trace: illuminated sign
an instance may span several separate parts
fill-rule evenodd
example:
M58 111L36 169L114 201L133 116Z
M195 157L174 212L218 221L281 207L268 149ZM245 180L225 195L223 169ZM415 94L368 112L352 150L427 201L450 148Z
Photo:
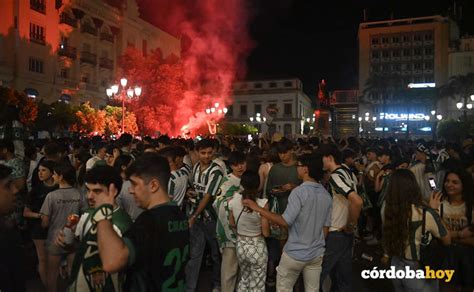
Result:
M436 87L436 84L434 83L409 83L408 86L408 88L432 88Z
M408 120L413 121L422 121L426 119L427 115L426 115L422 113L412 113L408 114L404 113L380 113L380 119L384 119L384 116L386 120L393 120L404 121Z

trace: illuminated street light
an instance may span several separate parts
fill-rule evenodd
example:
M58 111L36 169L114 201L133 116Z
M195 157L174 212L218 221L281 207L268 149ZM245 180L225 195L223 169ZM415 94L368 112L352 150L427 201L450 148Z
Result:
M466 106L468 110L469 108L469 110L473 108L473 104L472 103L468 103Z
M358 121L361 122L362 121L362 117L358 117Z
M122 101L122 112L121 131L122 135L125 131L125 100L127 96L130 100L131 99L135 96L139 98L142 92L142 88L137 86L134 88L126 88L128 81L125 77L120 79L120 84L122 87L122 89L119 94L119 85L115 84L111 86L112 87L106 89L106 95L110 98L111 98L117 95Z
M429 121L430 120L430 116L428 115L427 115L424 117L426 121Z
M219 103L215 103L215 108L218 108L219 107Z
M212 107L211 110L212 113L214 113L216 109L217 108Z
M367 115L365 118L365 121L369 121L369 117Z
M206 110L207 115L208 114L212 113L211 112L211 111L208 107Z
M378 119L376 117L372 117L372 119L374 122Z
M365 115L367 117L370 115L369 112L366 112Z
M228 108L224 107L223 112L225 115L228 111Z
M252 123L254 119L254 118L255 117L251 117L249 118Z
M471 95L470 97L471 101L474 101L474 95Z
M431 115L435 116L434 115L436 114L436 110L431 110Z
M443 116L440 114L439 114L435 117L439 120L442 120Z
M460 102L456 103L456 105L457 109L461 109L463 107L463 103L461 102Z

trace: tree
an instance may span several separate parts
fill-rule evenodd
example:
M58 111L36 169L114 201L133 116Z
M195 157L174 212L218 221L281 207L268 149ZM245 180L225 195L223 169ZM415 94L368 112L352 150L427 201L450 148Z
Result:
M237 136L241 136L250 134L255 135L258 131L258 129L252 125L246 124L241 124L225 123L223 126L221 133L225 135Z
M474 94L474 73L469 73L465 75L459 75L453 76L449 79L447 83L440 88L440 97L448 97L457 101L462 101L464 105L463 110L463 115L464 121L467 121L467 107L466 107L469 97Z
M76 113L77 121L71 126L72 130L80 133L89 135L94 134L101 134L105 132L105 119L106 115L105 111L98 110L90 106L89 102L82 104L78 107L78 111Z
M437 135L441 138L448 142L461 142L468 134L468 128L465 122L456 121L452 119L444 120L439 122L437 129Z

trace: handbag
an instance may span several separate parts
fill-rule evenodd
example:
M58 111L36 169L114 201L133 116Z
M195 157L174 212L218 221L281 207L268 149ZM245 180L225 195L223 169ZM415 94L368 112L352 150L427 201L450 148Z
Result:
M422 236L420 246L419 259L421 267L428 267L435 270L441 269L444 265L445 257L445 253L446 251L444 247L440 242L440 241L432 236L431 233L426 231L426 214L427 210L426 207L423 207L422 226ZM442 214L442 207L441 212Z

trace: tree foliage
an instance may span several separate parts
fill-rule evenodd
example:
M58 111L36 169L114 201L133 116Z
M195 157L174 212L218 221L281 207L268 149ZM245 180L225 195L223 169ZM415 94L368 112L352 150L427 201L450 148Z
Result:
M447 120L444 120L439 123L437 127L437 135L442 139L449 142L461 142L468 134L468 130L469 128L465 122L458 121L451 119Z
M13 121L14 120L18 120L26 126L32 126L36 120L38 112L38 108L36 104L33 99L27 97L25 93L21 92L5 87L0 87L0 124Z

